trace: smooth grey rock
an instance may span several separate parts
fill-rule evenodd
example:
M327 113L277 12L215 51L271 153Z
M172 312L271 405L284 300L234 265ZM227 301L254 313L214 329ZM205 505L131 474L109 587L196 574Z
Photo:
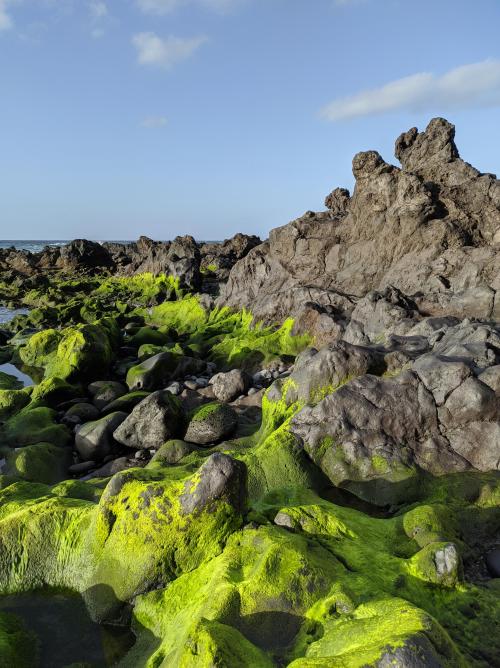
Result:
M247 373L239 369L234 369L228 372L216 374L210 381L215 398L220 401L225 403L229 403L233 401L238 397L246 393L251 383L251 379Z
M439 406L443 404L449 395L469 377L473 374L469 364L460 359L455 359L433 354L427 354L418 358L413 365L413 369L419 377L427 389L433 394L435 402Z
M75 447L83 461L95 461L99 462L112 452L114 442L113 433L118 426L127 418L127 414L123 412L116 412L99 419L83 424L78 430L75 437Z
M138 404L131 413L119 426L114 433L115 440L128 447L139 449L159 448L166 441L181 434L184 427L184 416L180 401L169 392L164 389L151 394Z

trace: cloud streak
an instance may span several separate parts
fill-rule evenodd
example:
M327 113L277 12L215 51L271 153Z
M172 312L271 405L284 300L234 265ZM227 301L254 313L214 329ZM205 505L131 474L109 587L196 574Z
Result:
M145 66L154 66L166 69L170 69L178 63L188 59L207 41L207 37L201 36L190 38L181 38L173 36L162 38L151 32L143 32L133 36L132 42L137 52L138 63Z
M140 10L147 14L160 16L165 15L192 4L201 6L207 9L221 13L225 13L230 11L242 4L246 0L136 0Z
M151 116L143 119L141 123L141 127L148 129L157 129L162 128L166 126L168 122L167 118L163 116Z
M13 21L8 11L8 4L9 4L8 0L0 0L0 32L9 30L13 28Z
M363 117L379 115L397 111L424 112L434 110L454 110L500 106L500 60L487 60L477 63L464 65L451 70L440 76L430 73L419 73L390 82L381 87L363 91L357 94L332 101L321 110L321 116L329 121L339 121Z

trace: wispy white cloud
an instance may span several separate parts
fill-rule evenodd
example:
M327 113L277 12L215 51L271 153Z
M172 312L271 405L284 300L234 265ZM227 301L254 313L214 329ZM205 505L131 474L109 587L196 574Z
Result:
M162 38L151 32L143 32L133 36L132 42L137 51L137 56L139 64L149 66L156 66L166 69L170 69L176 64L185 60L192 56L203 44L207 42L207 38L203 36L188 38L183 38L172 36Z
M96 0L92 0L89 4L89 8L91 15L94 19L100 19L104 18L108 16L108 8L105 2L100 1Z
M163 116L151 116L143 119L141 123L141 127L148 129L157 129L162 128L166 126L168 122L167 118Z
M8 5L10 4L9 0L0 0L0 31L6 31L12 29L14 25L13 20L8 10L9 9Z
M247 0L136 0L138 6L144 13L154 15L165 15L183 7L190 5L198 5L217 12L224 13L229 12L245 2Z
M91 25L90 34L94 39L98 39L104 36L109 23L110 15L106 2L99 0L90 0L88 7L89 9Z
M500 106L500 60L487 60L477 63L464 65L451 70L440 76L430 73L419 73L390 82L379 88L363 91L357 94L335 100L323 108L321 115L327 120L336 121L383 114L400 110L419 112Z

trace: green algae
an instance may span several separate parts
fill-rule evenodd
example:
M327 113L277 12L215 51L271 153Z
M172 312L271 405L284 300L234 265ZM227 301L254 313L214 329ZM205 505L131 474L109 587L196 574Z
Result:
M386 653L423 641L445 666L491 666L500 654L494 623L500 616L496 591L469 583L462 569L481 556L486 539L500 530L500 481L498 475L473 473L437 478L422 476L410 498L405 477L394 477L384 456L373 456L369 466L389 486L403 489L398 514L382 519L327 502L318 495L328 482L289 429L292 418L307 403L315 403L339 388L331 386L316 388L306 399L297 400L293 380L279 381L264 395L262 425L257 434L217 446L246 464L248 507L245 517L223 498L191 516L183 511L181 496L195 492L201 480L197 470L211 452L187 452L180 446L166 458L159 457L145 469L129 470L107 480L54 482L44 467L57 452L65 451L63 432L49 407L71 394L72 388L61 379L94 378L101 370L77 339L83 327L98 327L111 352L100 359L109 364L121 337L115 319L80 327L81 319L94 323L105 314L130 317L162 329L141 330L148 336L153 332L177 341L177 356L186 351L217 362L222 367L254 365L285 356L294 357L311 340L291 335L291 320L280 327L265 327L254 323L251 314L224 309L207 312L195 296L185 295L168 281L109 279L57 284L47 296L48 318L73 326L31 339L20 351L43 366L47 379L31 390L0 390L1 439L12 447L24 446L15 456L17 477L36 480L32 484L2 475L0 497L0 592L12 593L44 586L65 586L82 593L93 616L99 620L120 617L123 604L133 604L133 624L139 640L121 666L256 666L288 665L298 668L325 666L359 667L376 664ZM436 554L452 544L460 562L444 578L436 569ZM100 300L72 303L71 291L89 289ZM133 392L117 400L128 410L148 393ZM319 448L320 457L334 456L330 466L338 466L333 440ZM46 461L30 461L41 441L48 441ZM144 343L143 355L152 351L155 343ZM170 301L148 308L167 294ZM0 619L0 649L5 646ZM65 337L64 357L57 351ZM33 318L43 324L43 314Z

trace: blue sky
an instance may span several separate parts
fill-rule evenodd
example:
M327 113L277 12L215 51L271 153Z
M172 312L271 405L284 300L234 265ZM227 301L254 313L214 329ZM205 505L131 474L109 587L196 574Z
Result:
M496 0L423 0L167 0L0 0L0 238L58 238L131 239L143 234L162 240L189 233L200 239L220 239L241 231L267 236L269 229L285 223L309 209L322 209L325 195L336 186L352 187L351 159L358 150L378 149L387 160L393 160L393 143L399 133L415 125L422 129L431 117L442 114L457 125L457 141L463 157L483 171L500 171L500 3Z

